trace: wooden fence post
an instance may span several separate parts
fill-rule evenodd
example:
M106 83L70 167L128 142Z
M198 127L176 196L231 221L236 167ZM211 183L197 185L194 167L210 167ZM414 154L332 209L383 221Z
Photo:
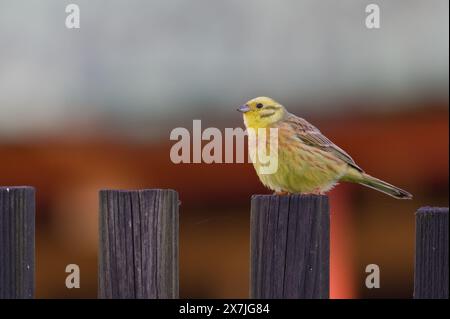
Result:
M313 195L291 195L287 196L267 195L254 195L251 202L251 298L281 298L324 299L329 298L329 258L330 218L328 197Z
M415 272L414 295L414 299L448 299L449 295L449 219L449 208L422 207L416 213L416 229Z
M122 190L100 190L100 214L99 226L100 230L99 261L99 298L132 298L147 299L178 298L179 277L178 262L178 193L173 190L166 190L153 189L149 190L126 191Z
M0 187L0 299L28 299L34 297L35 280L34 275L35 233L35 191L33 187Z

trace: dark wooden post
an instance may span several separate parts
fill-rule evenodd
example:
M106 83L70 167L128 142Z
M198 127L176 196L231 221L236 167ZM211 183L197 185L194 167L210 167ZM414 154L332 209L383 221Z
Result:
M256 195L251 198L251 289L250 293L252 298L279 298L324 299L329 298L329 251L330 223L329 204L327 196L303 195L278 196L274 195Z
M416 213L416 241L414 299L448 299L449 293L449 208L422 207Z
M35 285L34 272L35 236L35 191L33 187L0 187L0 299L24 299L33 298Z
M120 190L100 190L100 219L99 223L100 233L99 260L99 298L141 298L145 299L178 298L179 273L178 266L178 193L173 190L151 190L124 191Z

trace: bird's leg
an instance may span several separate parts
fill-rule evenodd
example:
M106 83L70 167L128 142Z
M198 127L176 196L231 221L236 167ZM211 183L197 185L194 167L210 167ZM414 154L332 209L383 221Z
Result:
M279 192L274 192L274 195L282 196L286 196L290 194L289 192L281 191Z
M317 188L312 192L309 194L318 195L324 195L324 193L320 190L322 189Z
M315 189L311 192L305 192L301 194L303 195L324 195L324 193L318 188Z

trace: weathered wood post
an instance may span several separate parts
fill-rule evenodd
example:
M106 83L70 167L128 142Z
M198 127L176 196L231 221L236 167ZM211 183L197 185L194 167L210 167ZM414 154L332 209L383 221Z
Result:
M35 281L34 275L35 233L35 188L23 186L24 187L0 187L0 299L28 299L34 297Z
M287 196L267 195L256 195L251 198L251 289L250 293L252 298L279 298L324 299L329 298L329 254L330 220L328 196L306 195L291 195Z
M449 293L449 208L423 207L416 212L416 234L415 267L414 299L448 299Z
M100 190L100 218L99 222L100 234L99 257L99 298L138 298L147 299L178 298L179 277L178 252L178 208L179 204L177 191L172 190L151 189L147 190L126 191L122 190Z

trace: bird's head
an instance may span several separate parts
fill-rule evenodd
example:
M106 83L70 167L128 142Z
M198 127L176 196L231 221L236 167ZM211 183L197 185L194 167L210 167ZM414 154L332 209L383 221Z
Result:
M257 97L240 106L237 110L243 113L244 121L246 126L252 128L263 128L267 127L276 122L280 120L285 116L286 112L285 108L282 105L271 98L267 97Z

